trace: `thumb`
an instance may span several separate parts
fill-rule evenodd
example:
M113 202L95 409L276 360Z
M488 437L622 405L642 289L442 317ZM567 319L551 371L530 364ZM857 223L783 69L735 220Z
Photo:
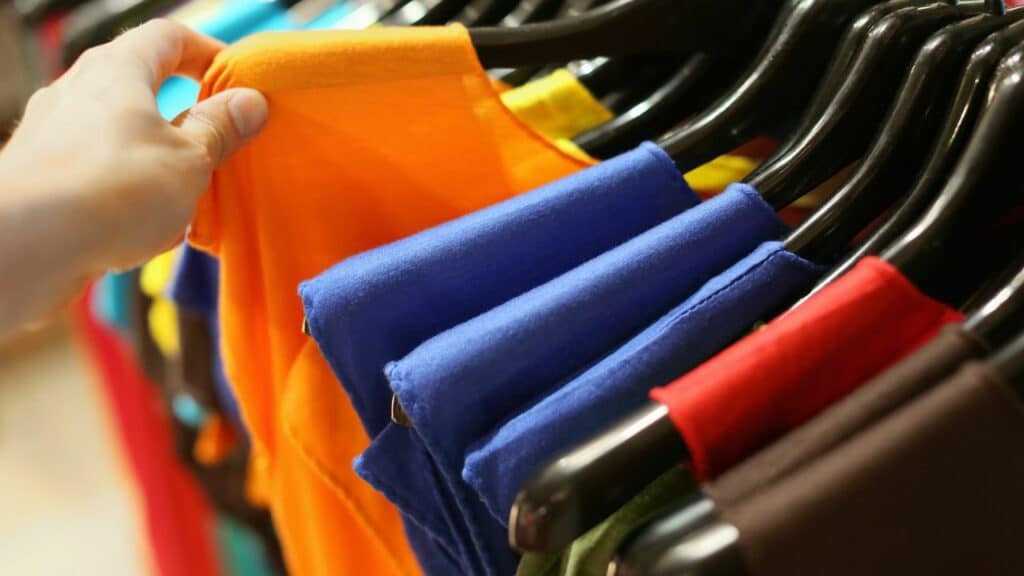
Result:
M181 129L189 137L204 147L214 167L218 166L243 145L257 135L266 122L269 113L268 104L264 96L255 90L244 88L238 88L222 92L198 103L175 119L173 124Z

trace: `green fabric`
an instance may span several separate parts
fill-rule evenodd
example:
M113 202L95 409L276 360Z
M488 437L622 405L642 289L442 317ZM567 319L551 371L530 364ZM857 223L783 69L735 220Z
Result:
M258 536L245 526L223 515L219 515L216 527L216 535L225 574L231 576L275 576L275 571L270 567L263 545Z
M601 576L606 574L608 565L622 541L636 528L658 515L685 501L698 489L690 473L678 467L661 476L606 520L576 540L569 548L557 553L541 554L527 554L522 557L516 575L521 576Z

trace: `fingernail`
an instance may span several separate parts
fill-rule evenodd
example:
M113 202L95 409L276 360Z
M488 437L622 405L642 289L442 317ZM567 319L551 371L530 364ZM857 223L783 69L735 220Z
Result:
M257 91L252 89L243 88L237 90L228 101L228 108L237 133L243 138L249 138L256 135L266 122L269 114L269 106L264 96Z

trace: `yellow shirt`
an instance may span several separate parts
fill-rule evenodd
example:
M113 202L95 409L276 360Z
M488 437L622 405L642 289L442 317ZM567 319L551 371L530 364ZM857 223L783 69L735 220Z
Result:
M521 120L526 123L534 130L555 143L561 150L580 158L589 160L588 156L570 140L574 137L613 119L613 115L567 70L559 69L549 75L501 93L502 102Z
M167 298L165 290L170 282L178 256L177 248L159 255L148 262L142 267L139 281L141 289L144 293L151 297L153 301L148 313L147 324L151 336L163 355L167 357L178 357L180 350L179 336L177 325L177 314L173 302Z

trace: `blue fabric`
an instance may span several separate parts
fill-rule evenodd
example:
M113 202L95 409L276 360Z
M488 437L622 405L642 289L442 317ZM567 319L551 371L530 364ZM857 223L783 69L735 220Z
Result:
M763 241L780 236L786 228L753 188L735 184L720 195L694 207L538 287L426 341L409 354L385 368L390 383L416 428L411 438L422 442L454 495L459 514L463 515L480 556L497 555L506 544L506 533L461 476L465 456L470 446L497 425L564 379L586 367L693 293L706 281L756 248ZM379 482L391 482L390 491L409 490L408 477L384 478L384 470L372 470Z
M112 272L103 276L97 283L91 295L90 303L92 314L106 324L123 332L131 331L131 319L130 300L132 275L127 272Z
M638 408L645 402L650 389L667 383L692 369L743 335L758 321L766 319L811 285L824 269L785 250L780 242L770 241L703 285L698 291L603 359L500 427L472 448L466 459L463 477L484 499L495 518L505 524L516 493L536 470Z
M453 556L440 546L439 542L420 526L410 522L407 518L403 518L407 538L411 548L414 552L424 574L441 574L458 575L462 569Z
M299 288L312 334L350 397L374 443L356 464L356 471L391 497L397 494L384 488L388 478L407 477L414 498L393 500L406 515L440 539L463 566L463 574L509 573L516 561L501 533L482 552L475 549L450 494L426 453L408 430L394 427L388 419L391 391L383 374L385 364L413 350L421 341L529 290L699 203L698 197L687 188L671 160L653 144L645 144L632 151L554 183L410 237L343 261ZM406 469L406 457L396 461L387 455L406 450L421 457L423 465ZM423 503L423 494L446 493L449 505L410 506ZM478 502L476 513L486 519L486 512ZM385 479L378 483L374 471Z
M274 22L287 15L287 8L280 2L276 0L229 0L220 11L216 17L197 26L198 31L218 39L226 43L232 43L252 33L269 21Z
M468 532L468 527L459 515L448 512L457 509L452 496L430 457L419 443L412 441L409 429L390 423L374 439L366 451L355 460L354 467L359 476L378 489L401 511L407 533L418 533L416 538L410 538L410 544L432 542L437 550L436 559L424 558L417 554L425 574L435 576L447 574L468 576L484 573L483 565L477 556ZM415 484L414 490L390 490L391 482L378 480L377 472L385 479L405 477ZM452 571L452 565L459 567Z
M211 341L220 344L220 328L217 313L217 293L219 282L219 266L215 258L197 250L186 244L182 249L177 268L170 284L169 295L176 305L202 315L207 326L210 331ZM226 376L218 347L214 346L210 352L213 365L215 389L222 408L237 431L247 438L247 433L242 421L238 404Z
M178 305L203 314L215 314L217 310L219 278L219 264L215 258L186 244L182 247L176 268L170 284L169 295Z
M354 403L369 434L378 434L387 423L391 391L382 373L386 363L403 356L425 340L446 329L475 316L554 277L699 203L698 197L687 189L668 156L649 143L635 150L564 179L410 237L345 260L300 287L312 334Z
M208 415L191 394L183 393L178 393L174 395L171 404L172 412L178 421L193 429L197 430L206 422Z

